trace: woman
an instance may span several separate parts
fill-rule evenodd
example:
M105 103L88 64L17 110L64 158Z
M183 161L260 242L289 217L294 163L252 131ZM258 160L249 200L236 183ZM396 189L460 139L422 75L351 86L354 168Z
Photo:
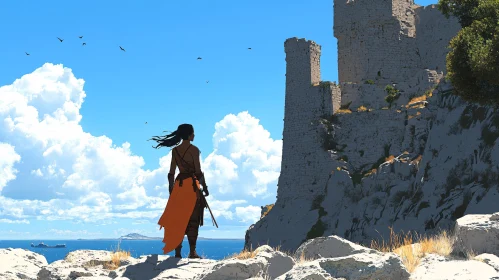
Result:
M175 258L181 258L181 254L182 242L184 235L187 235L190 248L189 258L200 258L196 252L196 244L199 226L203 225L203 213L206 206L201 198L201 194L199 185L202 184L205 197L209 195L208 188L205 182L203 172L201 171L199 158L201 153L198 148L190 143L194 140L194 130L192 125L188 124L183 124L178 127L176 131L166 136L154 136L151 140L157 141L158 145L153 148L177 146L172 151L172 157L170 169L168 176L170 197L164 212L159 221L160 229L165 227L164 237L163 242L165 243L164 252L166 254L175 248ZM180 172L174 181L174 176L177 166ZM178 145L181 139L182 143Z

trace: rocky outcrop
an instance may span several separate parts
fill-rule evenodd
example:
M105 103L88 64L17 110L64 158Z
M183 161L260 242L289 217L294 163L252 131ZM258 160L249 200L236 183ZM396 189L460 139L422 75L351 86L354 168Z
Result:
M499 211L499 134L499 110L491 106L482 106L464 101L453 93L451 85L445 81L447 46L461 28L456 18L443 16L435 5L423 7L415 5L413 1L356 1L334 0L334 34L338 41L338 84L321 81L320 57L322 52L320 44L302 39L290 38L285 41L286 65L286 83L282 161L275 207L246 231L245 248L256 247L260 244L280 245L283 250L294 251L305 241L315 237L337 235L358 243L367 244L376 239L389 239L390 227L397 231L413 231L432 234L440 229L453 229L457 219L469 214L485 214Z
M167 279L226 280L242 280L251 279L255 280L272 279L282 280L307 279L344 279L357 280L380 279L414 280L421 279L457 280L484 279L499 279L499 258L496 254L484 253L475 257L468 255L466 259L457 254L442 256L434 254L421 255L415 253L411 255L403 254L396 250L392 253L382 252L356 244L337 236L328 236L309 240L301 245L293 256L271 248L267 245L261 246L249 254L242 254L237 258L230 258L218 261L206 259L177 259L172 257L153 255L136 258L128 257L118 261L110 251L80 250L72 252L62 260L48 264L43 256L26 250L16 249L0 249L0 258L1 264L0 278L9 280L14 279L62 280L77 279L154 280ZM482 232L470 231L456 231L455 241L469 237L472 241L474 233L483 241L493 241L496 233L492 230L486 230ZM494 229L499 223L496 219L486 224L486 229ZM411 267L416 259L421 259L419 266ZM454 243L450 237L449 244ZM487 215L488 221L492 215ZM113 262L117 267L112 267Z
M0 279L6 280L23 279L37 279L37 275L41 268L48 265L47 261L44 256L38 254L24 249L15 249L10 248L6 249L0 249Z
M489 254L499 255L499 212L492 215L468 215L457 220L455 232L457 237L455 251L466 254L468 251L474 254L491 253Z
M322 236L337 235L361 244L369 244L372 240L389 239L390 227L397 231L414 231L431 234L440 229L453 229L457 219L469 214L485 214L499 211L499 148L499 110L492 107L475 105L463 101L452 93L452 86L443 82L430 93L421 97L419 101L394 109L353 112L349 114L336 114L325 122L329 131L332 150L328 151L335 160L333 167L328 173L327 185L313 185L313 179L309 183L312 187L316 187L314 199L293 196L295 192L291 190L278 196L274 208L262 219L248 229L246 236L246 248L265 242L272 246L282 245L283 250L293 251L308 239ZM303 171L313 177L324 177L324 172L310 169L303 163ZM295 231L290 228L298 224L308 230ZM318 158L311 166L322 165Z
M494 267L479 259L465 260L453 260L442 256L434 255L429 255L423 259L419 267L415 270L411 276L411 280L445 280L449 279L464 280L483 280L487 279L494 280L499 279L499 272Z

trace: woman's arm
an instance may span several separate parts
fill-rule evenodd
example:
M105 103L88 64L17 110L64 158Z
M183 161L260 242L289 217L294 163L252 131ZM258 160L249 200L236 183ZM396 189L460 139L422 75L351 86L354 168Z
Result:
M171 174L175 174L176 169L177 165L175 155L172 149L172 156L171 160L170 171L169 173Z
M202 172L200 164L200 152L198 148L196 146L192 154L194 163L195 170L195 174L200 183L203 187L203 191L205 194L205 196L209 196L208 187L206 184L203 172Z
M171 194L173 189L174 183L174 177L177 165L176 162L175 156L172 149L172 156L170 170L167 177L168 177L169 187L169 193Z
M197 174L201 174L202 173L200 165L200 152L198 148L196 147L194 147L192 155L195 169L195 173Z

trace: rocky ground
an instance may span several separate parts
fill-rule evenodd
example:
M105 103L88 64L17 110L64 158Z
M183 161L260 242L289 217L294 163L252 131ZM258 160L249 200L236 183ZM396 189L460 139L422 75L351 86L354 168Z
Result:
M422 234L434 234L443 229L451 229L457 219L469 214L487 214L499 212L499 110L492 106L481 106L464 101L453 93L452 85L441 81L433 90L421 95L412 95L409 102L400 102L391 108L379 109L368 107L334 114L329 120L323 119L317 126L317 134L323 136L316 139L316 151L309 148L313 143L314 133L306 134L308 144L285 149L286 138L283 143L282 170L279 178L277 199L274 206L264 217L249 228L246 234L245 248L256 248L258 244L267 244L273 247L280 245L282 249L295 251L304 240L317 237L336 235L357 243L369 245L372 240L390 237L389 227L405 231L415 231ZM326 156L325 148L321 146L321 141L329 143L330 155ZM290 169L295 160L297 169Z
M251 252L244 252L237 256L219 261L204 259L177 259L166 256L153 255L136 258L114 252L90 250L80 250L72 252L64 259L48 264L43 256L24 249L0 249L0 278L8 280L13 279L38 279L43 280L54 279L131 279L211 279L215 280L264 279L290 280L295 279L367 279L422 279L429 280L460 279L499 279L499 213L492 215L468 215L458 220L453 234L448 236L444 234L433 238L420 239L418 244L402 244L390 252L383 252L391 246L372 246L378 249L367 248L336 236L320 237L306 241L292 254L279 251L265 245Z

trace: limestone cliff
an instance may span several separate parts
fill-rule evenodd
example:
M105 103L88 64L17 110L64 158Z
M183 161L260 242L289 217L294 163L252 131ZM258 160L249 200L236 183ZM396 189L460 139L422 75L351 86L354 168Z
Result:
M434 6L419 7L409 0L380 1L391 5L377 7L375 16L365 16L363 20L348 14L356 10L369 13L368 5L377 1L357 0L353 1L335 0L335 35L338 39L339 85L320 81L320 46L314 42L294 38L286 40L285 46L287 69L282 164L275 206L262 219L247 230L245 248L256 248L259 244L280 245L283 250L295 251L305 240L319 236L338 235L355 242L368 243L374 239L389 239L389 229L427 233L454 225L455 220L467 214L485 214L499 211L499 110L464 102L452 93L452 87L444 81L446 46L459 29L456 18L445 19ZM357 43L366 25L367 20L372 28L367 30L380 37L369 38L369 45ZM342 27L341 19L358 19L349 30ZM403 45L409 50L414 51L413 55L391 51ZM389 91L386 86L392 86L392 103L388 105L386 97ZM377 42L381 39L398 40L387 43L386 48Z

